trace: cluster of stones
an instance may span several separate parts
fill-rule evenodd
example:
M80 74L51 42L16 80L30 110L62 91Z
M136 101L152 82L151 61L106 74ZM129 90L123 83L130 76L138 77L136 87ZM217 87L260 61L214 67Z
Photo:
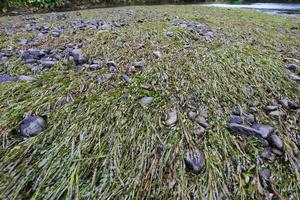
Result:
M289 110L299 112L300 106L294 102L288 99L282 99L278 101L278 104L274 104L266 106L265 109L266 112L270 117L275 118L286 118L287 116L287 111L285 110Z
M299 64L300 64L300 60L293 58L286 58L283 60L289 64L284 65L286 66L284 67L289 71L290 75L290 79L298 83L300 83L300 76L296 74L299 73L300 73L300 69Z
M179 21L175 23L177 24L176 25L182 28L186 29L190 31L198 34L198 35L209 39L215 36L215 32L213 30L209 29L207 25L199 23L190 22L184 21Z

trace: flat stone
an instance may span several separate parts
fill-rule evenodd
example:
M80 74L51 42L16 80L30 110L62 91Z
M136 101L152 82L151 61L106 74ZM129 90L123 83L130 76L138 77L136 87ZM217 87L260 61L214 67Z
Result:
M196 119L196 115L198 114L194 113L196 112L190 111L188 113L188 118L191 120L195 120Z
M276 148L272 148L271 150L273 154L274 153L276 156L280 156L279 157L283 155L283 152L280 150Z
M261 178L265 180L269 180L269 179L271 175L271 170L266 168L262 168L264 169L261 169L259 173Z
M143 97L142 100L141 98L139 102L140 104L143 108L149 105L153 102L153 97Z
M62 32L59 30L54 30L56 31L52 31L52 33L51 33L53 37L60 37L60 36Z
M16 81L16 78L12 76L8 75L0 75L0 84L5 83L13 82Z
M138 61L140 62L134 62L132 65L133 67L138 68L144 68L145 64L143 61Z
M265 138L269 137L270 135L273 131L273 127L269 126L270 125L257 124L253 124L251 127L259 131L260 134L259 135L260 137Z
M125 75L124 74L123 79L126 83L133 83L133 81L129 76Z
M204 117L200 116L195 119L195 120L197 123L205 128L208 128L209 126L209 125Z
M177 114L176 110L173 110L167 114L167 118L165 123L167 126L171 126L175 125L175 124L177 121Z
M21 124L20 129L20 135L23 137L32 137L37 135L43 131L44 131L46 127L46 123L44 119L42 117L36 116L29 116L31 117L27 117Z
M244 120L241 116L235 115L230 115L229 119L229 123L243 124Z
M270 112L269 115L270 116L274 118L285 118L287 114L286 113L286 112L280 110L277 110Z
M269 136L267 131L261 131L254 128L239 124L234 123L230 123L229 126L229 130L234 133L239 134L246 136L254 136L258 137L265 138Z
M274 133L270 136L269 141L271 145L271 146L275 147L279 149L283 149L283 141L279 138L277 134Z
M274 161L276 158L275 154L271 152L269 148L268 148L264 149L264 150L261 155L262 158L268 161Z
M55 61L47 60L43 61L41 61L41 65L46 68L51 68L57 63Z
M175 34L171 31L166 31L165 35L169 37L171 37Z
M36 81L37 79L33 77L24 75L19 76L17 79L23 81Z
M255 123L256 119L255 121L255 116L252 114L249 114L245 115L245 120L248 124L252 124Z
M87 68L90 70L97 70L101 69L101 65L99 64L90 64L92 65L87 65Z
M272 111L274 111L278 109L280 107L276 106L266 106L265 109L268 113Z
M27 45L28 44L28 40L26 39L20 39L20 40L19 44L22 45Z
M199 173L204 166L205 164L205 153L204 155L203 151L197 150L191 150L185 154L184 158L185 164L188 170L189 170L194 173Z

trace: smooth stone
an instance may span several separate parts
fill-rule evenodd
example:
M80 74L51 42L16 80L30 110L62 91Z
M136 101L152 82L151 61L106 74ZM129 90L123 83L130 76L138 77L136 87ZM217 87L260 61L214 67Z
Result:
M270 116L274 118L277 118L284 117L282 118L286 117L286 113L284 111L276 110L277 111L273 111L269 113L269 117Z
M283 59L285 60L283 61L288 62L292 62L299 63L300 61L300 60L299 60L295 58L291 58L287 57Z
M255 116L252 114L249 114L245 115L245 120L248 124L252 124L255 123L256 119L255 121Z
M140 104L143 108L147 106L153 102L153 97L143 97L142 100L141 98L139 102Z
M162 57L162 53L159 51L154 51L153 53L156 59L158 59Z
M44 131L46 127L46 123L44 119L42 117L36 116L29 116L31 117L27 117L21 124L20 129L20 135L24 137L32 137L37 135L43 131Z
M145 64L143 61L138 61L140 62L134 62L132 65L133 67L138 68L144 68Z
M270 135L273 131L273 127L272 127L268 125L258 124L254 124L250 127L253 128L259 131L260 133L259 137L260 135L262 138L266 138L270 136Z
M280 48L276 48L276 51L279 52L284 52L284 48L278 47Z
M90 64L92 65L87 65L87 68L90 70L98 70L102 67L101 66L100 64Z
M205 128L208 128L209 126L209 125L205 118L201 116L197 117L195 120L197 123Z
M269 180L269 179L271 175L271 170L266 168L262 168L264 169L261 169L259 173L261 178L263 178L265 180Z
M204 166L205 164L205 153L204 155L203 151L197 150L191 150L185 154L184 158L185 164L188 170L192 171L194 173L199 173Z
M230 115L229 122L230 123L243 124L244 120L241 116L235 115Z
M186 44L182 47L185 49L191 49L191 45L190 44Z
M234 123L230 123L228 128L229 128L230 131L234 133L239 134L246 136L254 136L264 138L268 137L269 135L266 134L266 132L263 132L259 130L255 129L254 128L239 124Z
M300 83L300 76L297 75L293 73L290 74L290 79L296 82Z
M199 125L195 125L194 128L194 134L198 137L196 138L200 138L203 137L206 130L205 129L205 128Z
M188 113L188 118L191 120L195 120L196 118L196 114L197 116L196 112L190 111Z
M166 36L171 37L175 34L171 31L167 31L165 34Z
M47 60L43 61L41 61L41 65L46 68L51 68L57 63L55 61Z
M12 76L8 75L0 75L0 84L3 83L7 83L16 81L16 78Z
M266 106L265 110L268 112L274 111L278 109L280 107L276 106Z
M52 31L52 36L55 37L60 37L61 33L61 31L55 30L57 31Z
M23 81L36 81L37 79L33 77L24 75L19 76L17 79Z
M271 149L271 150L276 156L280 156L279 157L283 155L283 152L281 150L274 148Z
M71 55L73 56L74 60L74 62L78 65L86 63L87 59L83 54L81 49L74 49L73 51L72 49Z
M285 67L286 69L294 73L296 72L298 66L295 64L286 64Z
M117 65L115 61L108 61L107 64L110 68L110 66L117 67Z
M108 81L114 77L114 74L112 73L108 73L106 74L102 74L104 75L97 76L97 80L101 85Z
M289 108L288 107L289 100L287 99L282 99L277 102L285 108Z
M269 141L271 145L272 146L273 146L279 149L283 149L283 142L279 137L277 134L274 133L270 136Z
M165 124L168 126L173 126L177 121L177 114L176 110L174 110L172 111L167 114L167 118Z
M124 74L123 79L126 83L133 83L133 81L129 76L125 75Z
M276 155L275 154L271 152L269 148L268 148L264 149L264 150L261 155L262 158L269 161L274 161L276 159Z

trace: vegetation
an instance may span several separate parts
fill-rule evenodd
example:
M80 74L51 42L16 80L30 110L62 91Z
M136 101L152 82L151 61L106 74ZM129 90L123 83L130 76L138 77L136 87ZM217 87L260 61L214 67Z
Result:
M91 59L114 60L120 68L120 72L125 72L132 62L143 60L146 64L142 74L132 75L133 83L126 85L120 75L100 86L95 77L106 72L106 66L98 71L87 71L77 72L72 65L62 61L52 68L33 75L14 55L8 61L14 65L0 66L1 74L20 75L24 74L34 76L40 80L32 83L18 82L0 85L0 135L1 139L0 156L0 199L135 199L261 199L271 193L281 199L299 199L299 173L295 167L294 159L299 153L299 114L289 113L288 119L273 120L264 113L264 106L272 104L273 100L287 97L295 101L299 100L299 86L289 79L284 60L284 56L299 58L300 24L297 20L249 11L183 6L142 6L79 11L67 13L67 20L58 21L54 14L32 16L48 20L36 20L36 25L47 25L54 28L71 25L74 20L92 21L96 19L106 22L121 20L129 26L114 28L109 32L99 32L88 28L74 33L73 28L68 29L58 38L50 36L40 38L36 37L37 32L25 32L21 29L27 25L18 17L1 17L0 45L2 50L11 47L16 51L25 48L18 44L20 38L35 40L37 49L50 48L56 49L66 44L84 42L83 50ZM272 162L263 162L260 156L263 149L262 144L255 138L245 138L233 135L227 129L228 117L235 106L240 106L246 113L250 99L261 103L255 115L259 121L274 126L285 146L285 154ZM208 119L210 126L203 137L198 138L193 135L193 122L187 119L187 110L181 106L191 99L195 99L200 106L208 110ZM47 116L47 129L41 134L33 138L19 139L17 131L25 113ZM183 158L186 151L195 148L202 148L205 154L205 166L199 174L190 173L185 166ZM195 33L174 25L174 20L179 20L195 23L205 24L216 33L213 38L198 37ZM169 128L164 125L165 113L171 108L176 108L179 118L176 126ZM266 183L259 177L259 171L263 168L269 168L272 172L270 180ZM154 103L143 109L137 101L144 96L154 97ZM76 96L75 100L63 106L59 102L74 92ZM244 92L245 87L252 87L256 92L252 96ZM158 50L162 52L162 58L156 59L152 53ZM174 35L170 38L165 35L165 31L173 31ZM275 51L279 46L285 49L285 54ZM191 44L191 49L182 49L185 43ZM128 94L128 98L120 102L122 94ZM8 34L9 27L19 27Z

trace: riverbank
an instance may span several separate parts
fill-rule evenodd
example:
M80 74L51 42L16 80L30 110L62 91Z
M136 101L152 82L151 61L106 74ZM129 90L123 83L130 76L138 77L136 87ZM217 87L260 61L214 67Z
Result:
M266 197L298 199L300 164L299 137L299 94L300 20L246 10L234 10L188 6L166 6L133 7L111 8L39 15L0 18L0 75L0 134L1 138L0 157L0 199L34 198L38 199L81 198L114 199L119 198L138 199L161 198L187 199L191 198L260 199Z

